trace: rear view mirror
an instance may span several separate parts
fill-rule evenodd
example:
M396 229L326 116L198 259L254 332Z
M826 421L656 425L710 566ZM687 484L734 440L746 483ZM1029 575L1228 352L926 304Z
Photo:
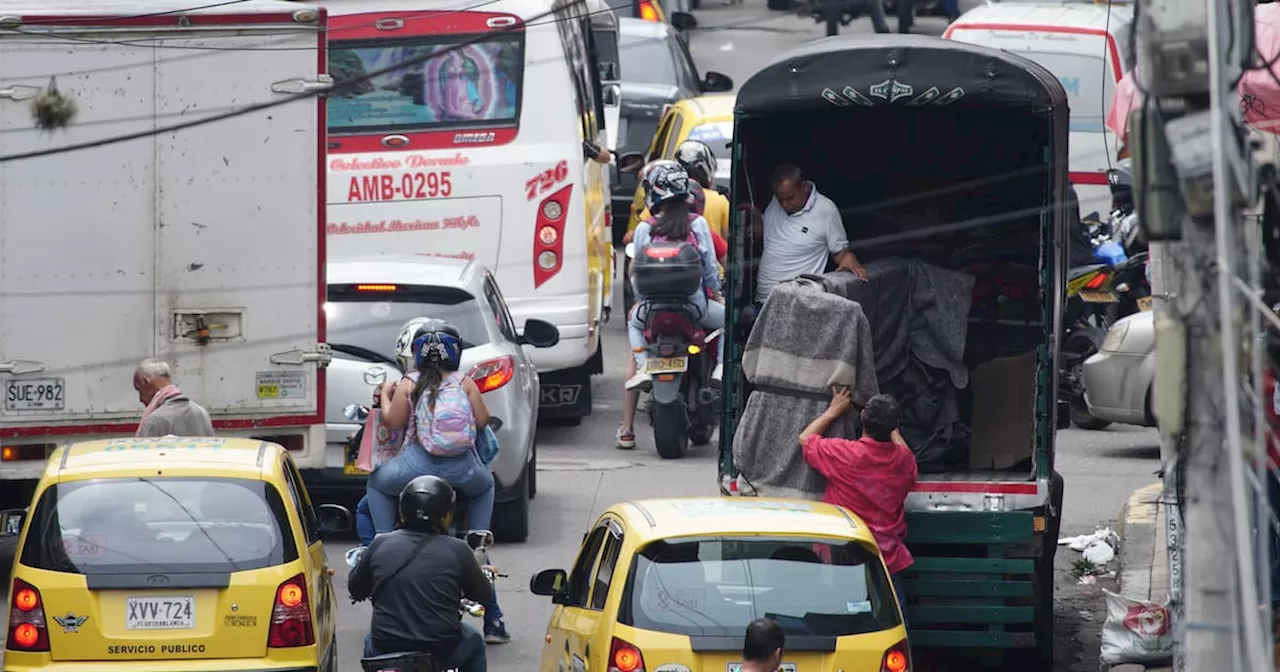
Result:
M638 172L645 162L643 153L629 153L621 156L617 159L617 164L619 172L628 174Z
M537 348L548 348L557 345L560 339L560 335L557 327L549 322L537 319L529 319L525 321L524 332L521 338L521 342Z
M713 71L710 71L705 74L702 84L702 91L707 93L722 92L728 92L733 90L734 84L732 78L725 74Z
M673 27L680 31L685 31L695 29L699 26L696 18L693 14L685 12L672 12L670 15L670 22Z
M344 506L333 504L323 504L316 507L316 512L320 533L324 535L342 534L350 531L353 527L353 518L351 512Z
M0 538L20 535L28 512L24 509L11 509L9 510L0 511Z
M567 573L561 569L550 569L540 571L530 579L530 592L536 595L549 596L555 597L563 593L567 588Z

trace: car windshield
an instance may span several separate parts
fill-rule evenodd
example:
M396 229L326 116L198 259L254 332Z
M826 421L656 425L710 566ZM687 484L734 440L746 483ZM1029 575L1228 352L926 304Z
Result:
M877 632L897 626L900 621L886 573L877 555L860 543L823 539L777 539L754 537L656 541L647 546L633 558L619 620L638 629L683 635L740 636L752 619L767 617L778 622L789 635L841 636Z
M48 488L39 498L30 527L38 536L23 547L22 565L50 571L84 574L116 574L241 571L277 566L299 558L283 501L275 487L264 481L228 478L173 478L151 477L97 479L59 483Z
M414 65L387 72L350 87L340 87L326 97L329 132L346 133L434 130L438 128L515 126L518 120L522 90L524 37L522 32L505 32L488 36L466 35L431 36L392 40L333 41L328 48L329 70L338 84L410 62ZM418 63L414 60L448 49L447 53Z
M678 77L670 48L663 40L622 35L620 39L619 53L621 62L622 78L624 82L677 85Z
M414 318L427 317L445 320L458 329L465 348L490 342L484 314L477 299L465 290L449 287L369 285L378 291L364 291L361 285L330 285L326 304L327 340L332 344L352 346L376 353L394 362L396 357L395 344L400 331L405 323Z

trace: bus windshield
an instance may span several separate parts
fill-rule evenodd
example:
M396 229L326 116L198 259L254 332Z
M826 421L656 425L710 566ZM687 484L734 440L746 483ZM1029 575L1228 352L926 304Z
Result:
M503 32L478 41L475 35L424 36L405 39L335 41L329 45L329 70L335 81L335 89L327 98L328 130L342 134L426 131L448 128L517 126L521 102L524 40L523 32ZM342 83L392 68L397 68L347 88Z

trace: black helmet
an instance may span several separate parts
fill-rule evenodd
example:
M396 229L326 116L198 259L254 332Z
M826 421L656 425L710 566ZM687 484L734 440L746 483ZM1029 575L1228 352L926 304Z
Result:
M1118 162L1106 172L1109 186L1112 196L1113 210L1119 210L1126 214L1132 211L1134 206L1133 195L1133 178L1130 160L1125 159Z
M414 478L402 490L399 496L399 511L402 528L444 534L451 525L456 502L456 495L452 486L446 481L436 476L426 475Z
M449 371L456 371L460 368L463 341L459 331L450 323L441 319L429 318L418 325L409 342L414 363L419 370L429 367L440 368Z

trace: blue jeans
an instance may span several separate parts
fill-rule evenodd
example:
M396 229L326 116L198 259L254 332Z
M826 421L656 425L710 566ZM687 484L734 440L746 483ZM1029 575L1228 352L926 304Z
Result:
M435 475L445 480L468 499L469 506L467 513L468 528L475 530L490 530L495 494L494 479L488 467L483 464L473 450L452 458L429 455L420 445L407 441L401 454L377 467L369 476L367 489L368 505L376 533L390 532L394 527L400 491L414 478L424 475Z
M907 627L907 617L906 613L907 607L905 597L905 588L903 580L899 574L894 574L891 578L899 607L901 612L904 627Z
M370 545L376 533L369 506L369 499L367 495L358 502L354 517L355 526L361 545L366 547ZM485 610L484 619L486 626L494 625L504 616L499 604L495 590L489 603L484 604Z
M647 311L649 307L640 305L643 298L636 296L636 305L628 322L628 335L637 365L637 372L643 372L647 355L645 350L644 323L640 318L642 313ZM688 302L697 308L701 316L697 323L711 330L723 328L725 323L725 305L709 300L702 291L689 297ZM717 364L723 364L724 352L723 337L717 343Z
M461 640L452 655L445 661L436 661L444 663L445 667L458 668L459 672L487 672L486 653L484 639L474 627L464 621L461 625ZM396 652L386 652L375 650L370 632L364 640L363 657L369 657Z

